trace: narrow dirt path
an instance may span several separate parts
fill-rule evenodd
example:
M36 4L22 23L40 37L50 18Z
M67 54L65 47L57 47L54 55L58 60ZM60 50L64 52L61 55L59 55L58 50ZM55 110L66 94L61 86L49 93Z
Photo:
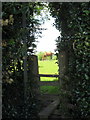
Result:
M42 111L53 102L59 98L59 95L57 94L58 95L54 94L43 94L39 96L39 99L41 103L41 108L40 113ZM50 116L49 118L50 120L54 120L55 119L56 120L60 118L60 115L58 109L56 109Z
M40 100L43 106L43 107L47 107L50 103L57 99L59 96L55 94L42 94L44 95L40 95L39 101Z

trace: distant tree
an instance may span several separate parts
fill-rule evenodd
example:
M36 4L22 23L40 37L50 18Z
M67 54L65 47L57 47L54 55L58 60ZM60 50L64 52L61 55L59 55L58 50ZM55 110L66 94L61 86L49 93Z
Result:
M43 60L42 57L43 59L44 52L39 52L37 55L39 60Z
M54 54L52 57L53 60L56 60L57 58L56 54L55 56Z

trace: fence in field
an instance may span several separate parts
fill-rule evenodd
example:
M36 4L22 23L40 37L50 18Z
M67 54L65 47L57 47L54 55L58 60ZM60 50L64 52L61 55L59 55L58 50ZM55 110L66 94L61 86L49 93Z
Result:
M53 74L39 74L39 77L59 77L59 75Z
M59 83L59 75L53 74L37 74L39 75L35 75L35 79L37 77L39 79L38 83L39 87L42 86L56 86L61 85ZM54 77L58 78L58 80L54 81L40 81L40 77Z
M39 85L42 86L46 85L49 86L57 86L59 81L58 80L56 81L39 81ZM40 80L40 77L57 77L55 78L59 77L59 75L53 74L40 74L38 75Z
M32 64L31 62L32 66L32 71L34 75L34 80L35 78L36 84L38 84L40 86L46 85L49 86L55 86L63 84L62 83L62 78L65 74L66 70L67 72L68 66L68 55L66 51L61 51L63 52L60 52L58 56L59 68L59 75L53 74L39 74L38 63L38 57L36 55L32 55L31 54L30 59L32 59ZM56 81L40 81L40 77L58 77L58 80ZM37 91L39 90L34 90Z

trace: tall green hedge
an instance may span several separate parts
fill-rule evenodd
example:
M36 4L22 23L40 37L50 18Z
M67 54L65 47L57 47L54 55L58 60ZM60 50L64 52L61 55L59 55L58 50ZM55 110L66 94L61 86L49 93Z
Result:
M90 93L90 77L89 73L90 65L90 27L90 16L89 18L90 12L90 6L89 8L90 3L89 2L83 3L85 2L75 3L76 2L72 3L70 2L66 3L59 2L57 3L49 3L51 15L54 17L55 17L55 25L58 30L61 31L61 37L58 37L57 41L57 51L61 52L59 51L67 50L69 54L69 64L68 73L69 79L68 83L66 82L72 95L69 99L70 99L71 103L78 107L77 108L77 109L73 111L72 112L72 116L77 117L85 117L89 116L90 112L90 101L89 97Z
M32 70L31 71L32 66L28 66L27 72L28 72L28 83L27 91L28 89L28 94L26 98L24 96L24 65L23 67L24 61L23 63L24 57L24 53L25 49L23 39L27 40L26 41L27 47L27 57L28 57L34 53L34 48L36 47L35 42L35 38L37 37L33 34L38 33L40 33L40 29L39 31L38 28L40 24L39 20L34 17L36 15L40 15L40 13L43 8L43 3L38 3L34 2L28 3L8 2L4 2L3 4L2 2L2 49L3 47L2 52L3 52L2 57L2 62L3 66L2 71L3 76L2 81L2 97L3 101L2 108L2 118L5 119L17 119L22 118L20 119L28 118L33 119L37 117L37 108L39 108L36 99L35 94L32 92L32 84L35 84L34 81L33 77ZM22 14L25 13L26 13L26 26L27 27L23 28L22 21ZM30 59L28 59L29 64L30 63ZM37 87L35 85L33 87Z

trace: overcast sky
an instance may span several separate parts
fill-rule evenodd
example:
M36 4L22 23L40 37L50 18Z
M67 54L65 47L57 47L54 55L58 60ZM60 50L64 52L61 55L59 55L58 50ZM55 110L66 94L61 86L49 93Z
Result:
M37 43L37 52L44 51L50 51L54 52L55 48L56 50L56 44L55 46L56 42L55 41L58 36L60 36L60 34L58 30L53 26L54 20L54 18L50 17L50 20L48 20L40 27L45 28L48 30L43 30L42 33L42 38L40 38L36 39L40 42Z

